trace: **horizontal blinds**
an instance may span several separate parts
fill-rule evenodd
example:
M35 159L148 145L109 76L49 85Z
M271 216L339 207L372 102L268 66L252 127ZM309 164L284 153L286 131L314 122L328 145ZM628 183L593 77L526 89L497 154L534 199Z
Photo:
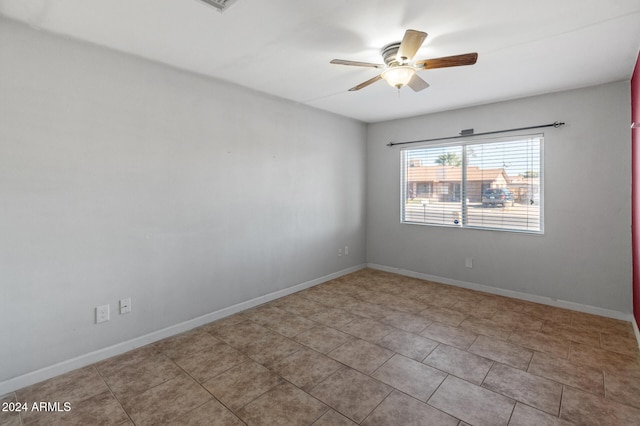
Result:
M425 223L445 225L457 225L461 223L462 217L462 162L463 150L461 146L445 146L425 149L406 150L406 183L407 181L404 220L410 222Z
M464 143L452 145L431 146L404 150L402 158L403 190L402 222L474 227L532 232L542 232L542 135L503 140L485 141L481 143Z

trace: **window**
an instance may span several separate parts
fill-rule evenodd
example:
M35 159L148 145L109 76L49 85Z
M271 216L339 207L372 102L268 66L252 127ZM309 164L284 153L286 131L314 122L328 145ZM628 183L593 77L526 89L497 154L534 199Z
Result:
M531 135L518 137L431 145L401 150L402 196L401 219L403 223L436 225L538 233L543 233L543 166L542 161L543 135Z

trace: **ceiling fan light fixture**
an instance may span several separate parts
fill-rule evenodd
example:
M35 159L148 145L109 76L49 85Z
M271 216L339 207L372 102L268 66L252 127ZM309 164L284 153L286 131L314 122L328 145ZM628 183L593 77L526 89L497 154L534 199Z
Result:
M407 85L416 72L416 68L409 66L395 66L388 69L381 73L381 77L391 86L399 89Z

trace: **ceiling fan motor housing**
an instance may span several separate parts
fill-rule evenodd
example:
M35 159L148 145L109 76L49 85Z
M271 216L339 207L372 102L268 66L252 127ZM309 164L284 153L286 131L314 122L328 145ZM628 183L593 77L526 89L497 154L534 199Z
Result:
M381 49L381 54L386 65L389 67L397 65L402 65L397 62L397 54L400 47L401 42L396 42L388 44Z

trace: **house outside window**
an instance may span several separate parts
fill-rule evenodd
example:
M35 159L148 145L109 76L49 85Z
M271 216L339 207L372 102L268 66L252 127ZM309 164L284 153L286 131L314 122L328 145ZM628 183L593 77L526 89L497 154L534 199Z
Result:
M401 223L462 227L536 233L543 233L543 135L530 135L517 137L421 146L401 150L402 189L401 214Z

